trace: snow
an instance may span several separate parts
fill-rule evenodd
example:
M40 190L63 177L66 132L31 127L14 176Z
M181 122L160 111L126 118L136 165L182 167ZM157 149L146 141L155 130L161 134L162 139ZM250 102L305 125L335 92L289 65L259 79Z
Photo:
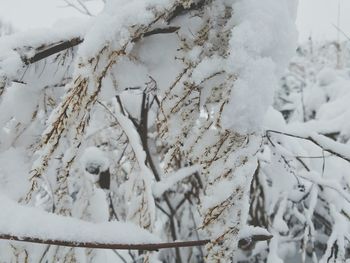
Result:
M26 124L30 123L34 112L36 109L40 97L36 87L30 86L24 87L23 84L15 83L12 87L4 92L4 98L0 106L0 112L2 113L0 117L0 127L4 127L8 120L8 116L12 116L19 122ZM18 105L21 105L21 110L18 109ZM17 101L16 105L13 101Z
M147 217L150 221L148 226L152 229L154 223L155 217L155 204L153 195L152 190L152 186L154 181L154 177L152 172L150 168L146 164L146 159L147 157L145 151L142 146L141 140L133 124L129 118L121 113L120 107L117 103L115 116L118 122L122 128L128 138L130 144L132 148L140 170L139 174L133 176L129 175L130 181L137 180L141 181L143 186L143 194L146 198L142 198L142 202L146 202L147 208ZM130 206L130 210L129 214L134 214L134 210L140 207L132 207L136 204L131 202ZM132 192L131 195L134 195L138 193ZM136 197L136 201L141 198Z
M296 49L297 34L295 30L295 13L291 7L293 1L294 6L296 1L277 0L260 1L258 0L248 0L244 1L238 1L233 5L236 15L232 21L235 25L232 34L230 45L232 51L226 65L226 69L239 77L234 84L229 104L224 108L223 117L223 122L225 127L234 129L239 132L252 132L260 129L264 115L273 101L274 91L278 84L278 78Z
M2 213L0 215L0 234L22 237L29 237L38 238L46 240L55 240L79 242L130 244L147 243L156 243L161 240L150 233L130 223L116 222L108 222L96 224L72 218L65 217L45 212L36 208L22 206L0 194L0 205Z
M346 250L349 225L348 217L349 211L349 149L349 133L346 129L348 122L348 109L347 105L349 90L349 65L346 61L349 55L348 44L342 43L336 44L332 42L317 43L311 41L299 47L297 56L293 58L283 79L274 106L279 110L269 109L264 121L264 127L266 131L266 143L259 157L261 168L259 179L264 188L265 209L273 223L268 229L274 236L270 243L267 257L270 262L318 262L335 261L344 262L348 256ZM296 240L291 243L289 237L284 236L297 232L300 225L304 229L300 236L301 240ZM337 255L333 255L332 248L335 242L341 246ZM317 248L317 243L321 243L328 247L325 251ZM274 130L282 133L268 132ZM320 222L319 218L323 218L324 222ZM288 255L292 256L290 261Z
M155 197L161 197L163 193L170 189L173 186L177 183L190 176L197 172L198 174L200 171L200 166L196 165L195 166L191 166L182 168L179 170L171 174L166 175L165 178L158 182L153 185L153 193Z
M88 210L90 213L92 218L92 222L97 223L105 223L109 221L109 209L106 194L104 190L100 189L94 189L94 190L89 200L89 205Z
M32 30L28 32L18 33L0 38L0 82L8 82L13 80L22 81L28 68L23 62L22 59L33 55L36 48L46 45L50 46L61 41L69 40L73 38L82 37L90 24L90 21L85 19L71 23L63 23L55 27L55 30L47 29L40 29Z
M22 52L21 47L39 47L44 44L54 43L66 40L70 40L71 38L84 36L87 30L91 26L92 22L91 19L81 19L73 21L75 22L67 21L56 26L53 30L50 28L33 29L25 32L21 32L6 36L2 36L0 39L0 55L2 58L9 54L13 54L13 50L18 49ZM27 50L24 49L23 51L31 51L31 49Z
M284 199L279 202L281 202L278 210L273 221L273 228L279 232L282 233L288 233L288 231L289 229L287 224L283 218L284 213L287 208L287 200L285 197Z
M223 64L224 62L222 58L215 56L212 57L203 59L194 70L192 74L192 78L195 84L199 85L202 80L205 79L209 77L216 72L219 72L223 70ZM194 56L196 52L196 48L191 52L190 56Z
M17 148L9 148L8 150L0 153L0 193L9 197L14 200L18 200L28 191L29 185L27 179L27 174L30 167L28 163L30 159L26 154L25 149Z
M104 171L108 169L109 163L108 158L104 152L98 148L93 146L86 148L80 160L84 168L85 169L92 174L97 173Z
M336 71L334 69L326 67L319 72L318 77L318 81L321 86L326 86L330 84L336 80Z
M321 135L315 132L304 129L300 126L295 125L290 127L289 132L292 136L298 136L302 138L309 139L313 141L318 144L321 148L327 151L328 150L334 153L339 154L339 156L347 160L350 160L350 145L337 142L323 135Z
M314 172L304 172L299 174L300 177L310 181L317 184L333 190L335 191L336 195L340 195L343 198L348 202L350 202L350 194L344 190L340 184L335 180L322 178L317 172L313 171ZM342 206L341 202L338 205ZM338 198L333 198L335 199L334 201ZM336 202L335 205L337 205Z
M39 181L39 192L33 197L37 206L50 211L58 211L56 204L67 210L75 219L47 213L37 208L24 207L0 195L0 233L38 238L85 242L132 243L159 242L159 236L169 239L201 239L204 234L195 232L203 222L201 216L211 214L213 220L204 227L206 237L213 238L228 234L223 246L219 243L214 249L227 255L226 262L237 250L238 238L248 238L254 235L274 235L270 243L265 242L259 249L264 252L270 245L269 262L280 262L291 248L283 242L293 229L285 215L297 214L295 221L310 224L319 196L324 194L330 200L342 200L334 208L349 210L343 199L348 195L339 182L347 173L338 174L333 179L328 164L322 173L319 168L320 161L305 159L305 165L312 168L312 172L304 173L302 165L294 159L296 155L320 154L321 150L308 142L278 134L270 134L271 146L266 137L260 136L262 127L314 138L323 146L348 156L347 145L332 141L314 132L287 124L282 115L271 107L278 81L295 49L297 36L294 23L296 8L296 0L241 0L204 2L209 5L202 10L182 14L170 24L181 28L175 33L151 35L133 42L134 34L166 24L157 16L179 2L167 0L109 0L99 16L88 18L79 24L69 21L59 29L58 23L52 32L42 31L17 34L0 40L0 72L6 81L21 77L25 68L21 60L21 55L33 55L33 49L14 49L24 44L35 47L74 37L84 37L84 42L66 54L69 59L62 64L51 58L31 66L24 75L24 84L7 85L0 106L1 145L0 162L0 188L3 194L17 200L24 197L28 186L24 183L12 193L7 187L15 187L15 183L25 177L33 166L46 181ZM332 119L346 108L345 73L342 79L329 71L318 73L318 83L303 96L309 106L308 111L317 110L317 121ZM272 223L265 229L245 225L248 221L251 181L254 173L261 181L260 199L264 197L263 214ZM148 117L148 134L140 133L140 102L143 95L152 100L156 94L160 107L155 100ZM98 188L87 173L97 174L108 169L111 173L111 188L107 191ZM90 251L79 251L83 262L104 262L103 257ZM58 127L63 129L46 144L40 145L41 134ZM189 261L203 257L196 249L180 249L183 258L190 254ZM157 237L129 223L106 222L114 218L130 221L157 233ZM72 78L89 82L80 93L74 93L81 87L69 84ZM323 102L329 97L339 108L330 113ZM198 172L203 189L187 178ZM153 160L161 180L157 183L149 157ZM310 190L311 195L297 208L290 203L301 201ZM103 77L101 93L96 87L96 77ZM208 27L208 39L197 37ZM154 259L165 261L162 254L153 254ZM149 151L145 151L144 135L149 143ZM162 194L171 189L168 202ZM175 224L174 233L169 230L169 224ZM114 205L115 215L110 212L110 203ZM312 93L322 90L316 100ZM232 12L232 18L226 18L225 12ZM325 191L319 191L316 186L324 186ZM95 108L92 94L99 104ZM125 52L116 56L118 50ZM122 102L115 100L117 94Z
M249 238L253 236L261 235L264 236L271 236L271 233L265 229L260 227L252 226L251 226L248 225L243 227L239 234L240 239L244 239Z
M136 24L142 24L144 25L150 23L154 17L152 9L150 7L154 6L159 11L164 8L169 7L171 0L146 0L142 1L134 0L119 0L117 1L107 1L101 13L96 17L93 25L89 29L84 38L85 40L79 50L79 55L83 58L90 58L92 54L98 54L101 49L108 43L113 44L114 50L119 50L125 45L130 44L131 33L128 28ZM111 29L116 33L111 34Z

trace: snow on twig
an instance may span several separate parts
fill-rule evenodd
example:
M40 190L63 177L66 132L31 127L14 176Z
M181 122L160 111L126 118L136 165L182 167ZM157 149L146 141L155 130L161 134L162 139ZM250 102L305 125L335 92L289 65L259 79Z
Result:
M167 177L159 182L156 183L153 187L153 193L155 197L159 197L165 192L175 185L175 184L192 175L200 171L200 167L198 165L194 165L194 166L185 167L171 174L167 175Z
M336 142L331 139L327 138L326 136L315 133L316 132L297 131L290 133L283 132L274 130L267 130L266 133L274 133L287 136L305 140L312 142L321 148L325 151L327 151L349 162L350 162L350 146L342 144L343 143Z

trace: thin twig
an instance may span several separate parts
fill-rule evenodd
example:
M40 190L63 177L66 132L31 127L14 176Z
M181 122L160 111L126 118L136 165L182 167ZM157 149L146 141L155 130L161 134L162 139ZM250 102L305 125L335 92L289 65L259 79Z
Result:
M124 262L122 263L127 263L127 262L124 258L124 256L123 258L117 250L113 250L113 252Z
M338 32L342 33L347 40L350 40L350 38L344 31L340 29L341 28L333 23L332 24L334 28L335 26L335 28Z
M296 138L298 139L307 140L311 142L312 142L325 151L326 151L336 156L349 162L350 162L350 158L349 157L337 152L336 152L328 147L322 145L316 140L310 136L306 137L301 136L283 132L279 131L271 130L266 130L266 133L274 133L287 136Z

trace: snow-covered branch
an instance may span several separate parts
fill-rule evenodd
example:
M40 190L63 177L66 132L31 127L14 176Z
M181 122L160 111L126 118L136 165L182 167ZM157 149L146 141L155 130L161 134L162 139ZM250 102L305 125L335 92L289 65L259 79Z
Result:
M315 144L321 148L321 149L330 153L349 162L350 162L350 146L337 142L323 135L318 134L314 132L310 132L300 131L301 132L288 133L279 131L271 130L267 130L266 133L274 133L292 137L300 139L307 140Z

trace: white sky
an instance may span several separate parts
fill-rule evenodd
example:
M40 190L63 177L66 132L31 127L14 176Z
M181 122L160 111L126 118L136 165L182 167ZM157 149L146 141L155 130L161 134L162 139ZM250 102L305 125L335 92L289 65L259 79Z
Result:
M301 40L306 40L311 34L313 38L317 40L330 39L337 39L337 34L338 32L334 26L338 24L338 4L340 5L339 14L339 27L350 39L350 0L299 0L299 7L297 23L299 31L299 35ZM345 39L344 34L340 33L340 38Z
M332 24L337 25L338 9L338 2L340 2L340 27L350 38L350 0L299 0L299 9L297 23L301 41L305 41L311 34L315 40L330 39L337 39L337 31ZM56 20L80 16L78 12L71 8L61 8L64 4L63 0L0 0L0 18L13 24L18 30L26 30L31 28L46 27L52 26ZM344 35L340 34L343 39Z

